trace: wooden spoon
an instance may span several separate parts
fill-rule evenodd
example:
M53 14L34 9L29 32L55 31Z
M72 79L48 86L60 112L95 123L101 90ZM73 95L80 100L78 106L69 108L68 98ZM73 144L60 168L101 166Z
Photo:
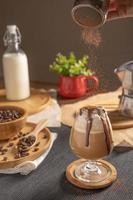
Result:
M15 146L15 150L19 153L21 151L27 151L29 150L37 143L38 139L38 134L39 134L41 130L45 128L48 122L48 120L44 119L46 120L41 120L36 126L32 132L31 132L27 135L22 137Z

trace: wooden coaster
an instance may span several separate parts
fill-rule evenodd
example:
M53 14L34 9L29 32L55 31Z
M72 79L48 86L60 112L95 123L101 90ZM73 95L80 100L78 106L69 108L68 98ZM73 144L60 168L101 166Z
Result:
M85 161L87 160L83 159L80 159L78 160L77 160L73 162L67 167L66 172L66 176L69 182L78 187L84 189L99 189L104 188L110 185L116 180L117 176L117 172L114 166L108 162L104 160L98 160L99 163L105 166L108 171L108 175L107 178L100 182L97 182L89 183L78 180L78 178L76 178L74 174L76 166L84 162Z
M26 125L19 134L7 141L2 142L1 140L0 143L0 169L11 168L15 167L16 166L21 163L25 162L26 161L31 161L36 159L45 152L48 148L51 142L51 134L49 130L50 129L45 128L41 131L40 132L38 136L38 140L37 144L26 153L23 157L15 159L16 153L13 146L18 142L19 138L21 138L23 135L24 134L26 135L33 130L36 125L33 123L27 123ZM5 152L3 155L2 152Z
M129 118L121 115L119 111L120 110L110 110L112 111L108 111L108 115L110 119L112 126L113 129L122 129L129 128L133 127L133 118Z
M0 106L3 105L11 105L23 107L25 109L26 109L29 115L36 113L44 109L45 108L46 108L50 101L50 97L48 93L47 92L43 92L37 89L31 89L31 94L29 98L19 101L10 101L6 99L5 91L4 89L0 89Z

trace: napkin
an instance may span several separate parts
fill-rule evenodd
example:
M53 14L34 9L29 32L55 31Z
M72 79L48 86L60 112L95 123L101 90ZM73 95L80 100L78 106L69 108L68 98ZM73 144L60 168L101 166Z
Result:
M30 122L37 123L41 120L43 119L47 119L48 121L48 122L47 126L50 127L60 127L61 125L61 109L58 103L57 102L56 97L57 99L57 91L53 89L49 89L51 90L48 90L49 95L51 96L51 100L48 106L43 110L39 112L29 116L27 121ZM42 92L44 92L42 91L47 92L43 89L39 90Z
M113 149L116 150L118 152L123 152L131 150L133 150L133 128L127 128L125 129L113 130L113 135L115 148Z

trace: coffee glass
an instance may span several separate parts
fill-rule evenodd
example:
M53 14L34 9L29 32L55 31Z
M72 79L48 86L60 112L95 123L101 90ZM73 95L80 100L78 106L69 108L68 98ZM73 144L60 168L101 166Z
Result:
M75 170L75 176L81 181L94 183L96 182L103 181L108 175L108 169L100 162L98 160L110 154L113 148L112 129L111 124L106 111L102 108L97 108L95 107L90 109L86 108L82 108L79 113L76 113L75 121L73 126L71 130L70 139L70 145L72 150L78 157L86 159L82 163L77 166Z

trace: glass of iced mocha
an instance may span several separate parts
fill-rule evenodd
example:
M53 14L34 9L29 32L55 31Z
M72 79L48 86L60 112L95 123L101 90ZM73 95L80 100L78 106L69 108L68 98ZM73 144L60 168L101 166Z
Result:
M108 155L109 155L113 148L112 129L110 121L108 117L107 113L104 108L100 107L95 107L91 108L84 108L80 109L80 112L76 114L75 122L72 128L70 138L70 145L72 150L78 157L83 158L86 160L80 164L80 165L76 167L75 171L75 175L79 180L87 182L96 182L103 181L107 176L108 172L105 166L101 164L98 160Z

